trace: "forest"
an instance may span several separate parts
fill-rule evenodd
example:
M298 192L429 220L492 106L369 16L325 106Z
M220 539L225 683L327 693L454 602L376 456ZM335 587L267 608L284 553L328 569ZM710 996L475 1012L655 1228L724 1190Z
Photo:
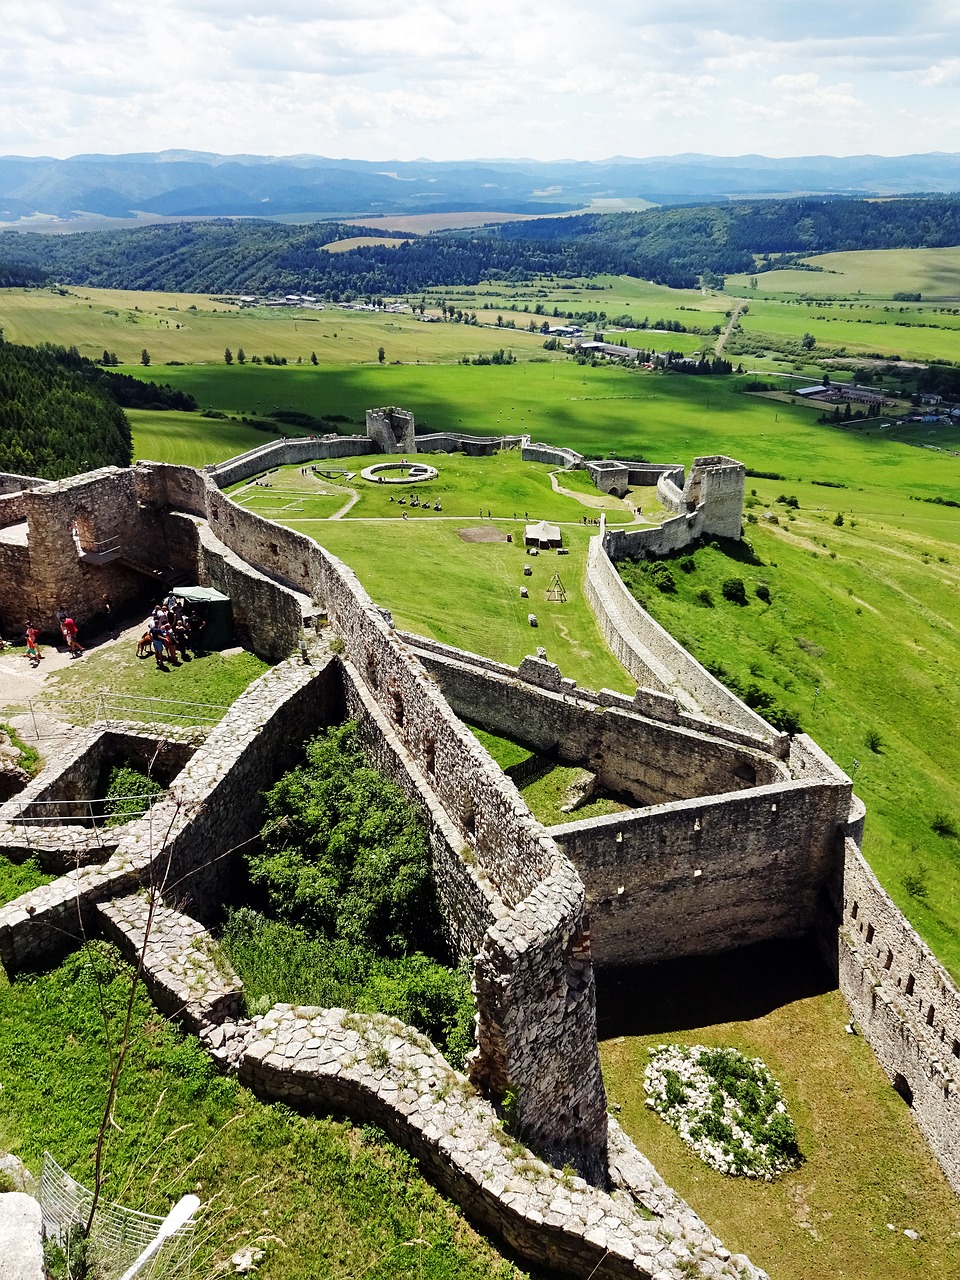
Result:
M173 389L108 372L71 349L51 346L29 347L4 342L0 335L0 472L56 479L108 465L129 466L132 458L131 428L121 407L195 409L193 397Z
M844 250L937 247L960 244L960 197L949 196L878 201L830 198L742 201L624 213L539 219L470 231L435 233L410 239L398 247L367 245L337 254L323 252L328 243L364 232L359 228L333 222L294 227L265 221L182 223L119 231L43 236L8 231L0 235L0 262L9 283L26 283L40 275L63 284L165 291L275 293L310 290L332 300L416 293L430 287L474 284L486 279L527 279L539 273L571 277L605 273L630 275L674 287L694 287L702 280L718 285L727 273L769 269L804 255Z

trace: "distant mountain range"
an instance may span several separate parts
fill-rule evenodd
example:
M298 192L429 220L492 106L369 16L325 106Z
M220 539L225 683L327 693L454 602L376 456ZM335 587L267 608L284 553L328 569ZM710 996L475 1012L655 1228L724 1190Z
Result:
M77 220L182 217L336 218L425 213L492 212L539 215L644 202L667 205L801 194L830 195L893 195L960 191L960 153L931 153L897 157L880 156L771 158L755 155L722 158L696 154L638 159L616 157L600 162L511 160L377 162L305 156L229 156L178 150L117 156L85 155L65 158L0 156L0 222L42 226L45 219Z

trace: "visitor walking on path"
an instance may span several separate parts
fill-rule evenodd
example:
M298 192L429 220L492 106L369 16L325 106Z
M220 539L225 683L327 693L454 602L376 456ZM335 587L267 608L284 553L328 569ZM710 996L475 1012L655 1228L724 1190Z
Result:
M39 649L38 642L39 632L34 623L27 623L25 634L27 644L26 653L28 658L31 662L32 666L36 667L43 656Z
M78 628L72 617L67 617L63 622L62 629L63 635L69 649L72 657L78 657L83 656L85 650L79 643L77 639Z

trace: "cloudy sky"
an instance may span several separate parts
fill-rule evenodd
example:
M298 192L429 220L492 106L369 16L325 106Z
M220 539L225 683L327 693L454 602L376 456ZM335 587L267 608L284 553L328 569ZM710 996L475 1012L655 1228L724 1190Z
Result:
M0 0L0 153L59 156L185 148L225 153L312 154L372 159L516 157L592 159L680 153L795 155L960 151L960 3L956 0L800 3L795 0L619 0L607 4L580 0L393 0L155 0L150 5L107 0Z

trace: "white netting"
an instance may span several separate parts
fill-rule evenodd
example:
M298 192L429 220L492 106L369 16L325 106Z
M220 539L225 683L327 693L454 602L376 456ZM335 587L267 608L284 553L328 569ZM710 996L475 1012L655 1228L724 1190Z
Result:
M91 1232L91 1252L105 1280L119 1280L154 1239L164 1219L99 1200ZM86 1225L93 1198L92 1193L61 1168L49 1153L45 1153L41 1173L40 1198L44 1236L64 1242L71 1228ZM194 1225L192 1221L171 1235L137 1274L137 1280L178 1280L189 1275L194 1248Z

